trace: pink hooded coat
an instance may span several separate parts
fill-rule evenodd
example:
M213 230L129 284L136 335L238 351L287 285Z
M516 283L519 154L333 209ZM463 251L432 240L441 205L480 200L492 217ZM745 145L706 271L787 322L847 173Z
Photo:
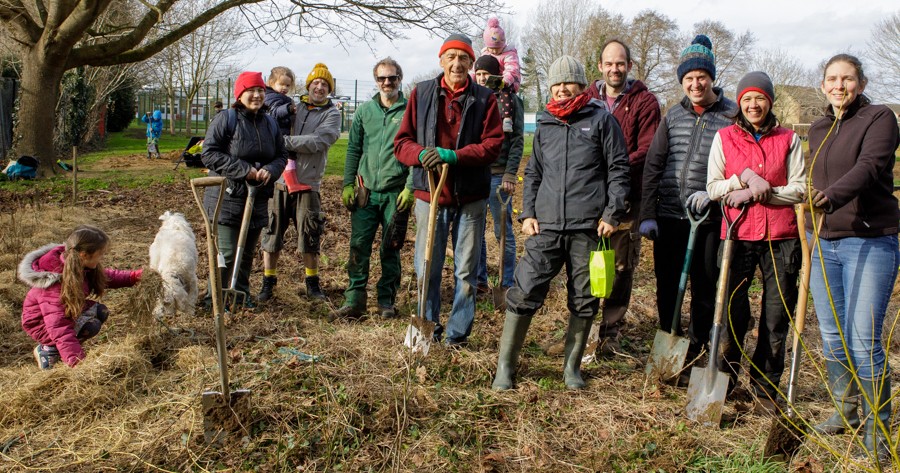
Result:
M18 267L19 279L31 287L23 303L22 326L25 331L40 344L56 346L63 361L70 366L75 366L85 355L74 329L75 321L65 315L65 308L60 298L65 246L58 244L49 244L27 254ZM110 269L106 269L107 288L111 289L134 286L137 282L135 272ZM82 312L95 305L96 301L86 300ZM89 294L88 285L86 281L83 286L85 296Z
M501 66L501 74L506 85L510 87L514 92L518 92L521 82L521 73L519 59L516 49L507 43L504 30L501 27L497 18L492 17L488 21L487 26L483 33L483 37L486 47L481 51L481 55L492 55L497 59ZM491 53L487 48L502 48L502 51L498 54Z

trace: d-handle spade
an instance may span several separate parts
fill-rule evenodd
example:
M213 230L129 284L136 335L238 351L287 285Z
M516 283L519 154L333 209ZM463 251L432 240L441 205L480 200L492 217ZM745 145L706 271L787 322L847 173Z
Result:
M435 323L427 319L426 309L430 275L432 266L432 254L434 250L435 231L440 195L445 184L449 170L449 165L445 163L441 167L439 182L435 184L433 172L427 171L429 183L430 201L423 265L424 269L421 276L422 282L419 293L417 314L412 316L404 340L404 345L410 348L413 355L427 356L434 335Z
M682 306L692 263L697 231L700 225L706 221L710 213L710 208L708 205L704 212L697 217L690 209L687 209L687 215L690 222L690 229L688 241L677 293L669 332L661 329L656 332L649 360L644 373L651 379L659 379L665 382L673 379L680 374L685 363L689 344L688 339L680 336L680 323Z
M723 318L726 307L726 299L728 292L731 258L733 250L733 234L736 225L746 213L748 206L743 205L738 215L732 221L728 216L728 211L723 202L722 212L726 225L726 237L723 246L722 258L715 302L714 320L709 343L709 359L706 367L694 367L691 371L687 395L689 400L686 409L687 418L705 425L719 426L723 412L729 379L728 375L718 370L719 341L723 327Z
M495 310L502 312L506 310L506 288L503 287L505 251L506 251L506 237L507 227L506 223L508 214L508 206L512 198L512 194L508 194L504 199L501 190L502 186L498 186L496 191L498 200L499 200L501 209L499 218L500 222L500 233L499 246L500 250L498 276L498 280L497 285L493 287L492 291L493 303Z
M224 195L225 177L206 177L191 179L191 188L205 224L207 236L207 248L209 267L209 277L215 327L217 355L220 374L221 392L207 391L202 394L201 401L204 422L204 436L207 443L221 443L229 432L246 432L245 420L249 418L250 391L244 390L230 391L226 354L226 348L223 312L223 296L218 268L217 233L217 224ZM219 192L212 220L210 219L203 202L200 189L212 186L219 186Z

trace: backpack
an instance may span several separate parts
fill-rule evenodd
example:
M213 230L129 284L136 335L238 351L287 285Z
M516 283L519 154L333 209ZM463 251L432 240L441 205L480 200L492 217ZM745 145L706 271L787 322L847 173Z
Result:
M31 156L22 156L15 160L11 161L8 165L2 172L6 175L9 180L26 179L36 179L38 163L37 159Z

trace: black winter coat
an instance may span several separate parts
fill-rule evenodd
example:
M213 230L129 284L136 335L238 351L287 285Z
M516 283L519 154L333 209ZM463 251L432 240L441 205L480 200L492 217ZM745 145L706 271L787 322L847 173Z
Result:
M614 117L603 109L599 102L593 100L570 116L568 123L559 120L550 113L544 112L539 116L533 143L533 154L526 167L523 192L523 212L519 219L534 218L538 220L540 230L568 231L597 229L600 219L617 227L626 212L626 202L630 185L628 155L622 131Z
M287 163L287 154L275 120L261 111L255 114L248 113L243 109L238 109L233 112L227 110L215 116L206 134L203 146L202 161L210 170L209 176L227 176L225 195L218 222L223 225L240 227L247 195L247 190L245 178L250 169L259 165L271 174L271 180L257 193L249 228L262 228L268 224L267 200L274 194L274 183L280 177ZM204 196L204 205L208 213L212 217L219 192L219 187L208 187ZM228 117L231 112L236 114L233 135L229 133Z
M686 219L685 200L696 191L706 191L707 171L711 144L718 130L732 124L737 108L736 103L724 97L722 89L714 88L718 100L700 115L695 112L691 102L687 97L667 112L656 132L647 155L643 178L643 194L640 221L658 218ZM716 205L710 211L710 223L721 221L721 213Z

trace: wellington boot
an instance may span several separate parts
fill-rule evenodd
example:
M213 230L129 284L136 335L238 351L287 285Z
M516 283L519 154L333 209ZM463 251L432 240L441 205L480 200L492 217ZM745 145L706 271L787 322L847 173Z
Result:
M828 378L828 388L831 394L836 410L831 416L823 422L813 427L815 431L821 434L840 434L845 432L848 428L852 430L858 429L860 422L858 410L858 400L859 388L847 366L843 362L826 360L826 370Z
M862 411L865 419L864 444L868 458L881 467L891 466L891 455L889 438L891 434L891 385L890 374L886 373L882 378L873 380L861 379L859 380L865 395L861 400Z
M532 320L532 316L521 316L507 310L505 318L504 326L500 341L498 362L496 375L491 388L497 390L508 390L513 388L519 354L524 342L526 334Z
M570 315L566 338L564 368L564 381L567 388L572 390L583 389L586 385L581 374L581 365L588 337L593 319L592 317L585 318Z

